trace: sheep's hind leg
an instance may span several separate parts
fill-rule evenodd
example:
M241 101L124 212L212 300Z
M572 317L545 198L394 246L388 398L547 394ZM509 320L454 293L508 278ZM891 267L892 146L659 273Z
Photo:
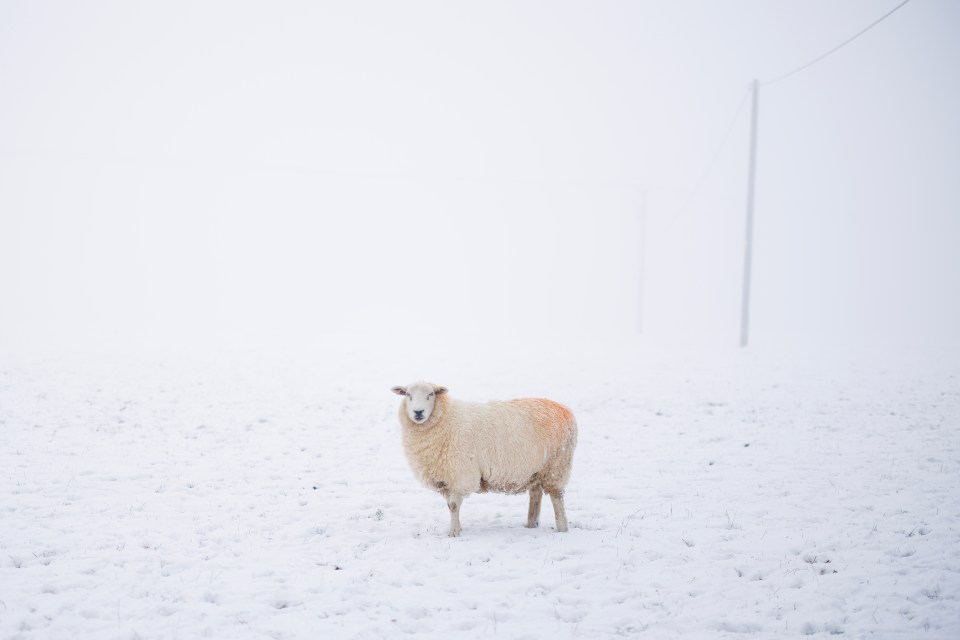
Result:
M528 518L526 526L528 528L534 528L538 526L543 492L542 487L538 485L529 489L529 501Z
M562 490L557 489L555 490L547 490L551 498L556 520L556 528L558 532L568 532L568 526L563 499L564 495Z
M464 496L460 495L447 495L446 498L447 504L450 511L450 524L449 537L458 537L462 531L459 517L460 509Z

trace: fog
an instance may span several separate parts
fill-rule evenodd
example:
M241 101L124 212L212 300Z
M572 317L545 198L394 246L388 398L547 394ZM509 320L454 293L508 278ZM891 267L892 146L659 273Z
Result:
M0 11L0 349L293 346L436 338L479 345L560 339L581 344L637 337L662 343L736 346L739 334L750 107L747 90L752 79L769 80L810 61L869 25L898 2L760 1L751 2L237 3L103 3L3 2ZM960 5L950 0L914 0L856 40L809 68L760 90L750 347L791 344L956 346L960 332Z

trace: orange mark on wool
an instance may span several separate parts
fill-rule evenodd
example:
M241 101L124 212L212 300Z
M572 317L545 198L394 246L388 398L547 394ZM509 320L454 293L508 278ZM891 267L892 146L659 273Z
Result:
M559 446L564 440L570 425L574 420L572 412L564 406L551 400L538 398L525 398L509 402L525 409L534 420L539 432L545 436L553 444Z

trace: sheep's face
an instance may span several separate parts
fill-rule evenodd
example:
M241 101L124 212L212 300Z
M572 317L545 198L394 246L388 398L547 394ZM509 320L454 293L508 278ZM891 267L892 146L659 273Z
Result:
M437 396L447 392L445 387L423 382L419 382L405 387L397 386L392 388L393 393L404 396L403 406L409 419L417 424L422 424L428 420L433 412Z

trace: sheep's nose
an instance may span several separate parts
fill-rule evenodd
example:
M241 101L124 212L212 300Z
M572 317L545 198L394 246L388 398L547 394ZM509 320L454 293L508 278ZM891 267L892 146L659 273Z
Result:
M423 417L424 410L414 410L415 418L418 419L422 419Z

